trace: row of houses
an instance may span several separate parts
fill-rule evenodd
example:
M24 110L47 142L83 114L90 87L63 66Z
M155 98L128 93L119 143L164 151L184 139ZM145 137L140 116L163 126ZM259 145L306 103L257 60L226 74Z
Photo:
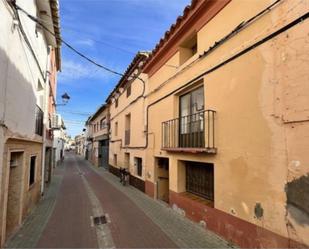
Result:
M8 1L0 1L0 92L0 248L9 239L20 226L26 217L33 209L51 180L53 169L63 156L64 142L66 138L63 120L56 112L56 102L57 72L61 69L59 9L58 0L24 1L26 0ZM17 9L17 5L46 25L55 36L48 32L40 25L32 20L21 11Z
M211 1L193 0L151 52L138 52L105 102L86 122L87 130L79 139L80 152L97 167L104 167L119 177L119 168L126 168L130 173L130 184L154 199L168 203L174 210L242 247L296 247L309 244L309 183L309 159L307 151L309 144L309 80L308 45L309 25L308 16L309 2L300 0L258 1L216 0Z

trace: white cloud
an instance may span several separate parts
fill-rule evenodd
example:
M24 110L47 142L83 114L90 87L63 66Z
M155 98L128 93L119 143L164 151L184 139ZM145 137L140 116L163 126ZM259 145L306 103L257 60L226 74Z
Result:
M91 47L95 46L94 45L94 41L90 39L82 39L84 40L80 40L76 41L76 44L83 45Z
M60 74L59 75L59 81L62 83L66 83L73 80L84 79L100 79L104 80L110 77L111 76L110 74L95 66L90 64L87 64L87 62L83 63L76 62L72 60L64 60L62 63L62 70Z

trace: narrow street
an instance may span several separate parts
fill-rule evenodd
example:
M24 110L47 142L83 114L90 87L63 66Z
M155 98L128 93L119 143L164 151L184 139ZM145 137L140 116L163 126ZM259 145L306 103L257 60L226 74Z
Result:
M309 0L130 0L0 0L0 248L263 248L309 248L309 62Z
M56 169L54 181L47 191L47 196L41 202L38 207L27 219L23 227L7 244L7 248L35 247L40 248L100 248L104 247L127 248L160 248L197 247L201 248L220 247L227 247L228 243L217 236L183 217L165 205L157 202L130 186L122 186L114 175L101 169L95 168L86 161L72 153L68 153L65 158L63 165ZM93 216L104 216L107 224L98 224L94 221ZM48 196L57 189L57 184L59 185L56 196ZM51 202L54 197L54 204L45 205L44 202Z

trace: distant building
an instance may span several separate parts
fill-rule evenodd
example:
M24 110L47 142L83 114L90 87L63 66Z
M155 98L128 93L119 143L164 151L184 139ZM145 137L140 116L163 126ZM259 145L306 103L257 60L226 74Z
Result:
M55 166L55 162L57 161L56 156L56 152L53 148L55 135L57 136L57 130L64 128L63 122L60 116L56 112L56 97L57 77L57 73L60 69L61 65L60 54L60 50L50 47L50 64L48 73L49 77L46 94L45 93L45 98L46 103L44 112L48 115L44 115L45 139L44 143L43 158L45 165L44 169L45 171L44 177L45 179L45 183L49 183L51 181L52 171ZM60 122L60 124L55 124L56 122ZM53 124L57 126L52 127ZM60 121L57 121L59 117Z
M53 129L53 159L52 166L55 167L59 164L64 157L65 144L67 139L64 122L60 115L58 113L59 122L57 119L58 124L54 125L52 125Z
M55 33L56 37L47 32L38 24L34 22L21 11L16 11L13 1L0 1L1 14L0 31L1 36L0 41L0 247L4 245L5 240L10 237L22 223L24 219L34 208L44 190L44 166L50 167L52 140L49 124L49 115L55 111L48 107L53 105L49 96L55 94L56 74L60 67L60 47L59 12L57 0L43 1L32 1L18 0L17 4L32 15L39 18L48 24L48 28Z
M82 156L85 157L85 142L86 140L85 135L83 132L82 134L75 136L75 151L77 154Z
M142 191L145 192L146 168L146 140L145 125L146 121L145 110L147 103L145 97L147 93L148 86L146 84L147 76L141 72L143 65L148 57L148 52L138 52L117 85L107 99L106 102L109 106L110 114L110 125L111 129L110 134L110 144L109 157L110 171L119 176L119 168L126 168L130 173L130 184Z
M87 120L86 124L87 128L85 146L86 146L85 157L98 167L104 167L108 169L109 142L109 131L110 121L109 110L108 105L103 105Z

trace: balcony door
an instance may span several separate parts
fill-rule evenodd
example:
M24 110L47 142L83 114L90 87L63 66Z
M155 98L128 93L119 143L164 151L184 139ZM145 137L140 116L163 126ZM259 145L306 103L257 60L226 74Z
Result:
M204 116L204 87L201 87L181 96L180 99L180 109L179 128L180 126L179 133L179 147L196 148L200 148L205 146L204 121L205 117Z

